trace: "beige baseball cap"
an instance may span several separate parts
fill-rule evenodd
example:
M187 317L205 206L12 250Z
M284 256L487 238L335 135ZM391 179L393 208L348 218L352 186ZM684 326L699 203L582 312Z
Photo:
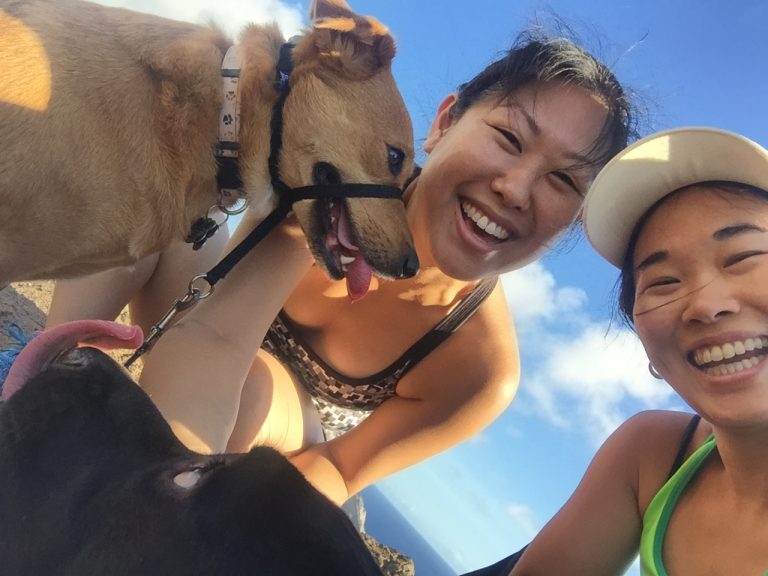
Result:
M768 151L758 144L738 134L710 127L685 127L658 132L637 141L614 157L597 175L586 196L583 212L583 223L587 237L598 253L615 266L621 268L633 229L645 212L663 197L683 187L705 181L728 181L751 185L768 191Z

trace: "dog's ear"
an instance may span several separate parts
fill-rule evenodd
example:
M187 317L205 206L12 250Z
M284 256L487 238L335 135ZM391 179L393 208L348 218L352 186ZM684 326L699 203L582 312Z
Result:
M384 25L375 18L354 14L344 0L314 0L311 10L313 26L296 48L295 61L320 66L313 71L320 73L324 68L335 76L357 79L369 77L383 68L389 68L396 51L394 40Z
M348 4L343 0L314 0L310 8L310 18L313 23L320 19L331 18L335 18L354 17L354 14Z

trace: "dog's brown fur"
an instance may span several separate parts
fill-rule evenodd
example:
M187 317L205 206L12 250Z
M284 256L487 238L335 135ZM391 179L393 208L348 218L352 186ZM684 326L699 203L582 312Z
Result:
M214 148L222 99L220 70L222 57L231 42L217 30L77 0L0 0L0 286L19 279L71 276L132 262L187 235L192 222L216 202ZM393 40L376 20L354 15L342 0L317 0L313 9L319 19L294 48L290 95L285 104L280 178L291 187L313 184L313 167L320 161L336 166L344 182L368 182L402 186L414 166L411 123L391 75L390 63L395 51ZM265 212L272 204L267 166L270 116L277 94L273 86L276 61L283 38L276 27L250 25L241 34L241 172L252 205ZM404 254L413 252L403 207L399 200L347 199L346 206L355 239L374 270L395 277ZM311 200L297 203L296 212L317 256L326 230ZM388 166L387 145L405 151L403 170L394 175Z

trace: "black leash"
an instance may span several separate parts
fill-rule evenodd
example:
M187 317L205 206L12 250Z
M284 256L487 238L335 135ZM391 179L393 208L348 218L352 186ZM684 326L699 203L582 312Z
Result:
M294 202L307 199L376 198L402 199L402 190L395 186L359 183L344 183L328 185L315 185L291 188L279 178L279 156L282 145L283 111L285 101L290 91L289 78L292 66L291 55L293 44L285 42L281 49L276 71L275 87L279 90L279 95L273 107L271 126L269 169L273 189L279 198L278 206L264 218L245 238L208 272L196 275L190 280L187 293L175 302L162 318L153 326L142 344L124 364L127 369L140 357L151 349L155 342L164 332L178 313L190 308L211 294L216 283L222 279L290 213ZM220 227L212 219L206 218L195 239L187 241L194 242L194 249L198 248ZM241 182L237 160L227 159L225 177L228 183ZM207 288L200 288L195 285L201 281L207 283Z

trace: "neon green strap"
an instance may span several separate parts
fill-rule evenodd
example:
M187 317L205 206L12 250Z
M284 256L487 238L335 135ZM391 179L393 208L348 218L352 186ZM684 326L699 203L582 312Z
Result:
M670 518L683 491L706 459L716 446L714 437L710 436L683 464L678 470L662 487L648 506L643 517L643 528L640 546L641 572L642 576L668 576L663 564L663 545Z

